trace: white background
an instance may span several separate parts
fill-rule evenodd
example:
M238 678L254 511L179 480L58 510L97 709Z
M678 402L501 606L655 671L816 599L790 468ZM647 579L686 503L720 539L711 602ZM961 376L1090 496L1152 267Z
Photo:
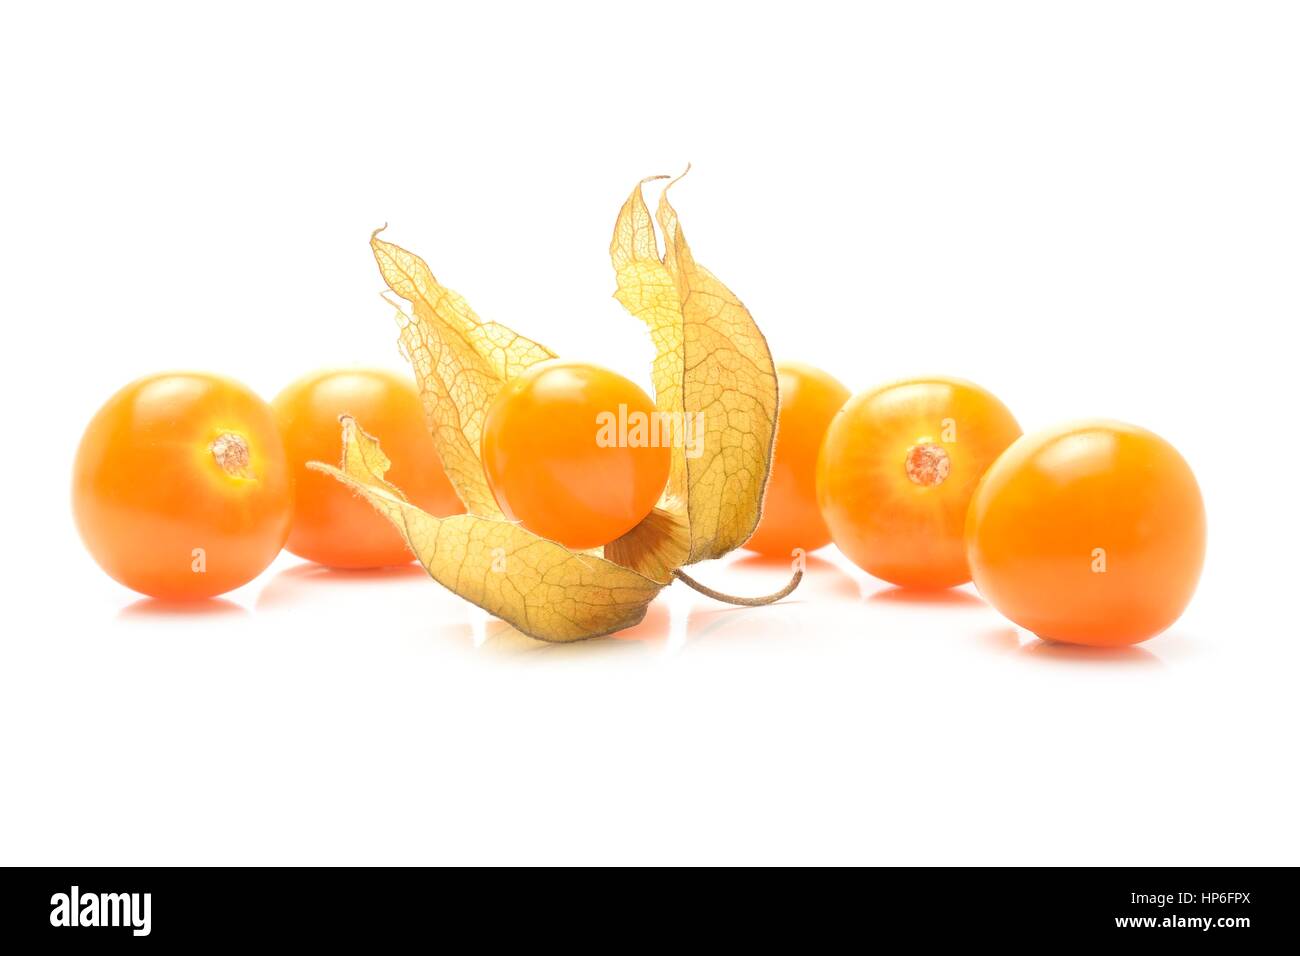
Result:
M1300 26L1294 5L1261 3L782 4L366 5L9 5L0 17L4 495L0 661L0 862L49 864L539 862L771 862L1145 864L1297 863L1297 727L1295 326L1300 314ZM780 356L818 363L858 390L897 376L937 371L972 378L1001 396L1028 429L1100 414L1155 429L1184 452L1203 484L1210 524L1209 560L1196 601L1172 631L1130 652L1088 653L1044 647L964 590L944 602L907 600L828 553L793 601L762 610L728 610L674 587L631 639L555 648L517 639L418 573L346 576L283 557L261 578L200 614L163 614L104 577L79 545L68 509L69 466L82 429L102 400L132 377L177 366L226 372L267 395L317 365L403 365L366 238L382 222L480 311L572 355L645 379L651 352L644 330L615 304L607 247L615 212L636 180L690 163L675 198L697 256L744 298ZM782 571L710 565L697 576L738 592L775 587Z

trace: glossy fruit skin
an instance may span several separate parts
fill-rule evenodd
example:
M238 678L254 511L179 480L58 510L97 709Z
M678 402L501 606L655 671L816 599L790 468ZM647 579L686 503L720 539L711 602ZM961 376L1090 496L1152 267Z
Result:
M1205 559L1206 523L1202 495L1189 465L1169 443L1145 429L1115 421L1089 421L1069 424L1022 437L989 469L972 501L967 522L967 549L975 583L983 597L1010 620L1047 640L1111 647L1141 642L1165 630L1180 616L1193 595Z
M654 403L638 386L612 371L584 363L554 360L539 364L506 384L486 414L480 452L489 484L503 513L533 532L577 550L603 546L635 527L659 501L668 477L672 449L665 444L600 443L603 415L618 418L623 407L629 424L640 414L653 424ZM626 437L637 440L631 427Z
M372 507L332 477L305 467L313 460L337 465L342 454L340 415L350 414L365 431L377 438L391 465L386 478L420 508L439 517L465 511L444 471L428 428L417 389L409 378L384 369L323 369L307 374L284 388L272 403L290 465L295 502L292 526L286 548L296 555L327 566L346 569L378 568L409 563L414 557L396 529Z
M956 378L926 377L893 382L853 397L838 413L827 432L818 462L818 499L823 517L838 548L867 573L897 585L927 589L952 587L970 580L964 545L964 525L968 502L985 470L1022 432L1015 418L999 400L978 385Z
M131 589L163 600L196 600L224 593L251 581L276 558L288 534L293 503L285 453L269 406L242 384L215 375L183 372L154 375L135 381L114 394L89 423L74 460L73 509L78 530L91 555L110 576Z
M801 362L781 361L777 366L780 399L776 443L759 526L743 547L768 556L790 557L796 548L811 552L829 543L831 536L818 508L816 492L817 459L824 436L834 416L851 396L850 391L830 374Z

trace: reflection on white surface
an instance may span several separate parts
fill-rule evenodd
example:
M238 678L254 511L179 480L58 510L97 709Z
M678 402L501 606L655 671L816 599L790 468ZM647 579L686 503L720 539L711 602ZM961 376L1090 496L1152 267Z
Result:
M995 654L1006 654L1018 652L1022 648L1021 632L1012 625L1002 625L982 630L975 635L975 644Z
M1035 661L1088 666L1161 666L1160 658L1152 651L1142 646L1094 647L1034 639L1020 647L1020 653Z
M516 658L527 654L532 660L544 656L547 660L566 659L578 660L616 655L641 655L656 649L662 650L670 637L671 623L670 607L662 600L651 605L641 623L609 637L563 643L541 641L528 636L505 622L488 618L485 624L483 638L477 649L493 657Z
M1195 643L1168 634L1157 644L1177 652L1163 652L1150 645L1115 648L1094 648L1043 641L1003 620L971 589L917 590L890 586L856 573L842 558L807 557L805 575L795 594L777 604L745 608L715 601L676 583L666 588L637 626L607 637L568 643L538 641L464 601L432 581L418 564L371 570L340 570L288 559L270 573L250 609L226 597L185 604L140 597L117 613L118 622L167 621L181 627L211 618L278 618L284 613L310 616L323 641L378 639L399 620L401 632L433 653L474 653L486 660L545 656L549 660L630 662L650 657L673 656L690 647L743 655L756 647L783 654L833 648L846 641L907 650L998 657L1011 653L1027 661L1089 668L1160 664L1163 657L1195 657ZM789 562L743 553L693 569L709 586L749 597L779 589L789 579Z
M921 607L936 609L947 608L969 608L986 607L985 602L978 596L966 590L959 588L924 590L890 586L874 592L867 599L868 603L886 605Z
M284 558L254 585L188 613L130 596L86 562L78 600L45 603L59 626L7 630L0 690L0 759L36 782L7 796L10 819L53 820L75 817L88 780L95 782L102 811L131 826L74 832L22 828L6 836L12 860L40 862L54 847L119 862L413 862L498 859L802 859L890 862L1169 863L1282 858L1299 847L1277 824L1295 805L1294 770L1271 737L1239 729L1293 727L1294 643L1242 616L1252 611L1208 589L1173 631L1139 647L1114 651L1046 645L1002 618L968 589L913 595L871 579L829 549L809 559L806 579L790 600L758 609L724 606L676 583L665 589L639 626L615 637L561 646L534 641L447 592L415 566L380 572L338 572ZM789 565L740 556L691 568L702 583L738 594L767 594L786 583ZM80 739L88 714L136 747L142 759L123 763L119 750L82 748L75 759L49 760L51 739ZM1248 821L1206 828L1220 808L1248 802L1256 811Z
M255 606L259 610L286 607L319 599L332 588L374 589L385 584L417 580L428 582L428 575L420 565L414 563L384 568L355 570L330 568L313 562L304 561L289 566L273 574L258 595Z
M118 613L118 617L123 620L156 618L178 621L216 616L227 617L244 615L248 613L246 608L228 599L222 598L211 598L194 601L175 602L149 597L143 597L124 607Z

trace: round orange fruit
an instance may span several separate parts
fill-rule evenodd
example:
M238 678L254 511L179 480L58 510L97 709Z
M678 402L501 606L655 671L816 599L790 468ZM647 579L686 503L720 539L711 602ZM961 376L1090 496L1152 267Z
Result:
M896 585L920 588L947 588L970 580L963 538L967 506L984 471L1022 432L1013 415L996 397L977 385L955 378L931 377L897 381L855 396L839 411L827 432L818 461L817 486L820 511L837 546L847 557L870 574Z
M989 470L972 499L967 525L967 550L975 584L987 601L1015 623L1046 639L1070 643L1109 646L1138 643L1164 631L1181 615L1194 593L1205 557L1206 521L1202 495L1189 465L1169 443L1145 429L1115 421L1087 421L1065 425L1020 438Z

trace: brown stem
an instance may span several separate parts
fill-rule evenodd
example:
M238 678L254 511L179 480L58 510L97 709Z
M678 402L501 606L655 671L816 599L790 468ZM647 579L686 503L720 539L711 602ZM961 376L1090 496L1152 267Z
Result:
M742 606L761 606L776 602L792 593L800 583L803 575L803 569L796 570L792 578L786 586L777 592L762 597L740 597L717 591L698 582L680 569L672 571L674 577L701 594L722 602Z

